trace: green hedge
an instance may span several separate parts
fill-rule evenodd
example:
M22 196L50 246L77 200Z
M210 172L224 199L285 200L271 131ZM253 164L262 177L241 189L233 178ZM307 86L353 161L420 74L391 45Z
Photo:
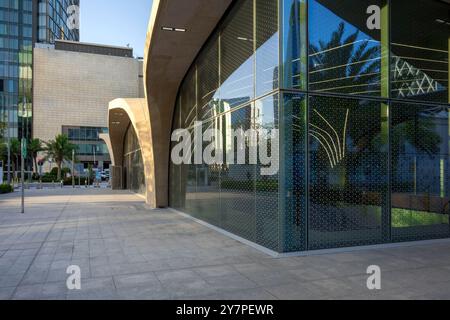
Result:
M61 182L57 180L57 177L51 174L46 174L41 178L43 184L44 183L53 183L58 184ZM81 184L81 185L85 185L87 180L87 178L85 177L80 178L80 182L77 176L75 179L75 185L79 185L79 181ZM72 178L67 178L65 179L64 180L64 185L67 186L71 186L72 184ZM93 183L93 179L90 179L90 185L94 184Z
M45 175L41 177L41 181L44 183L50 183L55 182L57 181L57 177L58 176L54 175L48 173L46 174Z
M77 176L75 179L75 184L77 187L80 183L82 187L83 186L86 185L87 178L83 177L79 179ZM68 178L64 180L64 185L67 186L72 186L72 178ZM91 185L93 184L93 180L91 179L90 178L89 184Z
M0 194L4 194L13 192L14 191L12 186L8 184L4 184L0 185Z

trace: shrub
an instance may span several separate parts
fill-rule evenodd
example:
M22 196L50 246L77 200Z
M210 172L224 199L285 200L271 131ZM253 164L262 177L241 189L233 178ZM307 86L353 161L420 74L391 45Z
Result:
M4 194L13 192L13 187L11 185L7 184L4 184L0 185L0 194Z
M62 168L61 172L62 174L63 179L69 175L71 174L71 170L68 168Z
M52 168L52 169L49 174L53 176L57 177L58 168L56 167Z
M71 174L71 172L70 168L67 168L65 167L61 169L61 176L63 180L67 175ZM57 180L58 168L56 167L54 167L49 174L50 175L54 177L54 180Z
M44 183L51 183L56 181L57 180L57 176L55 175L50 174L52 173L48 173L44 174L41 178L41 181Z
M77 177L75 177L75 184L77 187L80 183L82 187L83 186L86 185L87 178L85 177L80 178L80 179ZM72 186L72 178L68 178L64 180L64 185L67 186ZM91 179L90 178L89 184L91 185L93 184L93 180Z

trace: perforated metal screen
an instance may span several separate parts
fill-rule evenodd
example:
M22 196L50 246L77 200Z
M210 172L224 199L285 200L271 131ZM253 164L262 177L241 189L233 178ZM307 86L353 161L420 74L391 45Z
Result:
M422 0L407 7L406 0L346 1L316 0L238 0L205 44L180 87L173 129L188 128L193 136L193 121L202 120L202 132L212 129L220 130L223 162L215 165L197 164L170 165L170 196L171 206L263 246L279 252L299 251L450 237L450 152L450 124L448 88L448 42L450 31L441 27L450 5ZM228 164L225 160L234 139L229 134L236 128L279 130L278 158L272 162L280 169L270 176L260 174L263 167L260 157L256 164L249 161L249 141L245 143L246 164ZM365 17L368 5L377 5L381 8L382 22L381 29L368 30ZM415 30L413 36L404 30ZM212 142L205 141L203 150ZM269 155L275 151L271 145Z

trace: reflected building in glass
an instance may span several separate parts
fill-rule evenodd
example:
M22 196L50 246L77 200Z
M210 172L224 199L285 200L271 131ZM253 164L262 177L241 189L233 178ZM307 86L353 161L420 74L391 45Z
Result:
M1 0L0 5L0 119L6 119L9 126L9 136L13 138L32 137L33 96L32 92L33 88L33 48L35 43L44 43L53 44L56 39L79 41L79 0Z
M196 121L202 121L202 133L214 128L223 134L215 143L222 145L224 161L214 165L169 163L168 206L278 253L358 246L450 237L450 174L449 151L450 143L449 90L450 4L437 0L239 0L232 3L199 51L183 70L188 70L179 86L173 113L172 130L187 129L194 135ZM278 152L279 172L269 176L261 175L262 161L228 164L225 159L235 141L231 131L238 129L263 128L269 131L279 130L280 142L278 147L269 144L269 153ZM157 83L172 83L161 74L152 83L152 68L147 69L150 118L170 107L157 105L157 101L166 101L152 87L157 88ZM164 34L184 48L183 35ZM155 67L159 57L150 52L146 65ZM161 38L162 31L154 29L150 42ZM250 143L246 140L242 147L249 154ZM172 52L166 52L164 63L170 59ZM259 134L258 143L268 138ZM194 37L187 28L185 37ZM177 10L175 2L167 10ZM165 186L164 179L155 186ZM156 41L153 46L164 50ZM156 137L159 129L151 128Z

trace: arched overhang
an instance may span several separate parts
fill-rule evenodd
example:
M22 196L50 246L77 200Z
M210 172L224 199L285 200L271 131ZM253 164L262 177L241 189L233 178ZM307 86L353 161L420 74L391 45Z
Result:
M110 137L108 133L101 133L103 134L99 134L99 138L104 141L108 149L108 151L110 155L112 166L115 166L116 164L113 152L113 150Z
M132 125L136 133L140 145L144 166L144 170L146 186L146 201L149 206L153 208L158 207L157 203L158 191L155 187L155 174L154 157L152 143L152 135L150 125L149 114L146 99L117 99L110 102L108 116L109 132L109 136L111 148L111 158L114 159L115 165L121 167L120 159L123 159L123 151L125 135L130 125Z
M154 164L154 181L157 192L156 207L165 207L169 205L169 177L170 143L173 116L177 93L182 80L202 47L232 2L232 0L154 0L152 11L147 33L144 63L144 80L153 140ZM165 31L162 27L185 29L185 32Z

